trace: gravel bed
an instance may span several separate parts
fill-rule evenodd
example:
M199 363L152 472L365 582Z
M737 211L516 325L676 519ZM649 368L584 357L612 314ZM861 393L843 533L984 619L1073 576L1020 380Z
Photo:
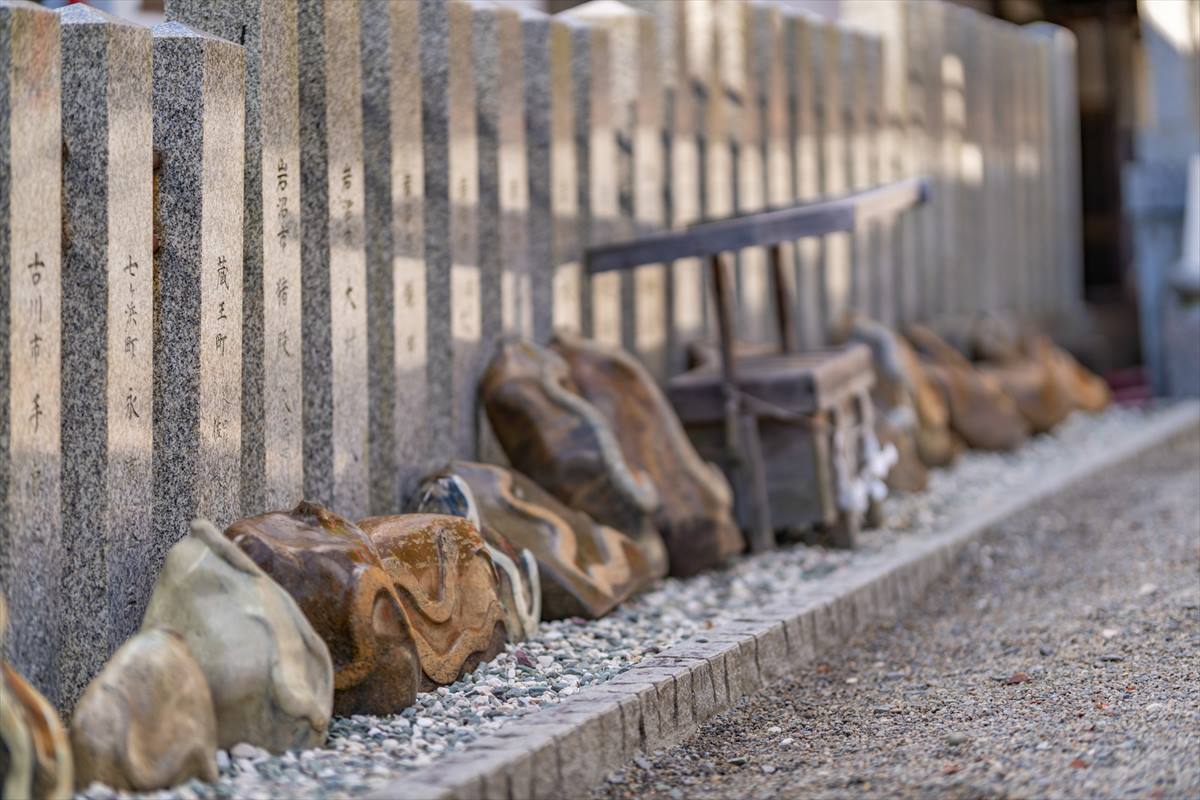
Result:
M1190 435L1091 479L1010 518L970 545L956 567L898 621L870 628L795 679L787 679L744 699L675 748L638 757L593 789L592 800L699 800L705 798L1145 798L1200 798L1200 437Z
M934 472L928 492L891 498L887 504L887 529L864 532L858 552L848 552L796 545L765 555L741 558L725 569L682 580L669 579L596 622L574 619L542 624L537 637L518 644L450 686L419 695L416 705L395 716L334 718L325 748L273 756L245 744L217 753L221 776L214 785L197 781L142 797L184 800L203 798L313 798L355 796L375 789L403 772L421 767L512 720L561 701L588 685L602 682L638 663L641 659L703 632L743 611L785 598L803 582L817 580L861 555L887 547L898 536L931 534L990 500L1031 482L1058 463L1073 461L1090 448L1098 452L1113 437L1141 424L1152 411L1116 408L1097 416L1074 415L1051 435L1039 436L1012 454L967 453L953 469ZM98 800L135 796L94 784L80 796Z

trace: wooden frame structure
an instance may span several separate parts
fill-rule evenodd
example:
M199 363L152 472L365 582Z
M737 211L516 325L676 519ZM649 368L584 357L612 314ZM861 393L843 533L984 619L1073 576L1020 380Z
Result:
M589 275L696 257L708 259L716 316L724 410L726 459L738 477L733 482L737 502L749 505L754 522L748 536L752 550L761 551L774 546L767 496L766 470L753 421L756 409L743 407L735 348L733 280L725 254L755 246L768 247L775 288L775 299L781 351L786 354L798 351L792 298L788 294L781 244L804 238L858 230L873 219L896 215L930 200L930 183L920 176L834 198L694 224L686 228L652 233L622 242L591 246L584 251L584 268Z

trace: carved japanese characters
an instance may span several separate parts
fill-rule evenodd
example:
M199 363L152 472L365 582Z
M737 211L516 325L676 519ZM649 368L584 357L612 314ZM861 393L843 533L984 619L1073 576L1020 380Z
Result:
M74 712L70 728L77 786L86 787L96 780L118 790L147 791L170 788L196 777L205 781L217 780L217 727L211 695L205 676L182 637L173 631L162 629L143 630L124 644L87 688Z
M632 540L610 527L596 523L585 514L571 510L524 475L499 466L456 461L425 482L421 504L422 509L478 518L481 530L489 542L506 541L516 552L533 554L541 587L541 618L548 620L572 617L599 618L621 602L652 584L658 577L640 549Z
M483 538L469 521L455 517L428 514L371 517L357 523L373 545L401 603L420 662L424 688L451 683L481 662L492 658L503 648L506 638L503 609L497 594L497 580Z
M656 574L662 576L667 570L667 551L653 523L660 501L650 476L629 465L607 419L590 403L581 397L561 356L525 340L511 339L502 342L481 382L480 395L493 428L514 469L524 473L566 505L630 536L642 549Z
M68 739L55 710L43 696L27 682L6 662L0 661L0 797L13 799L52 800L71 797L73 784L72 760ZM7 612L4 599L0 596L0 646L3 646L7 622Z
M205 676L213 698L220 747L227 748L243 741L274 752L317 746L324 741L333 705L333 671L329 651L293 599L246 555L205 520L195 520L190 533L170 549L143 621L143 630L162 626L180 632Z
M718 468L702 460L687 437L675 413L645 368L625 352L563 331L551 346L569 367L571 380L579 393L602 414L611 427L629 467L647 476L653 483L661 502L653 520L667 547L671 575L688 576L714 566L742 550L743 538L732 517L732 495L728 482Z
M340 715L396 713L413 703L420 686L421 673L416 649L400 600L369 538L358 527L318 505L302 502L289 512L273 512L238 521L228 528L225 535L242 549L268 575L288 591L328 647L334 670L334 712Z

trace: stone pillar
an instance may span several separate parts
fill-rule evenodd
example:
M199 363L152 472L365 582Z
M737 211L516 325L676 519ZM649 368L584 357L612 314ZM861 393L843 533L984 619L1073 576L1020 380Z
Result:
M523 64L525 79L525 125L529 212L529 241L533 330L534 338L544 344L557 328L581 330L583 282L577 247L578 197L574 122L571 27L562 21L538 12L522 12Z
M1017 315L1028 316L1040 301L1037 283L1044 265L1038 263L1038 237L1042 230L1044 209L1037 194L1035 172L1039 167L1033 140L1036 97L1036 54L1029 41L1014 32L1007 32L1005 46L1007 63L1011 65L1005 72L1011 83L1011 94L1007 102L1010 112L1003 115L1004 134L1013 138L1013 191L1012 220L1008 234L1010 241L1005 243L1008 266L1005 276L1007 306Z
M595 25L608 30L610 46L610 85L618 154L620 161L618 192L621 214L632 223L632 234L642 234L664 227L663 190L664 185L663 100L658 38L654 18L629 6L597 0L574 7L561 15L564 19ZM633 311L622 316L624 347L637 355L656 377L665 377L667 358L668 305L666 267L662 265L636 267L623 283L622 307Z
M153 29L153 142L156 153L155 252L154 451L154 536L145 549L143 580L152 580L169 548L188 531L190 520L202 515L222 529L240 516L243 255L244 69L243 47L200 33L180 23L168 22Z
M942 317L960 310L964 290L966 265L961 261L965 236L963 228L972 221L964 206L967 195L964 170L964 157L966 110L963 51L966 44L965 11L957 6L949 5L943 7L945 47L941 68L942 87L943 135L940 156L942 167L941 195L945 198L941 243L943 271L937 307Z
M968 185L968 224L963 227L967 237L966 245L960 256L967 271L968 291L963 305L957 312L970 316L986 308L988 285L997 262L993 244L998 222L994 215L994 182L996 165L992 157L993 121L990 113L992 108L991 83L993 64L991 41L987 34L991 19L969 9L965 13L969 46L966 52L964 75L966 84L967 116L967 144L965 148L968 160L964 166Z
M947 13L952 15L953 60L947 66L951 74L947 82L961 86L956 98L962 102L961 115L953 150L957 158L954 168L957 181L956 195L955 246L953 261L953 299L947 304L947 314L954 316L972 313L976 308L979 280L987 263L981 258L982 234L986 229L980 216L982 212L982 185L984 174L983 156L979 140L979 107L983 94L981 90L982 66L979 59L976 13L962 7L947 7Z
M726 96L734 177L734 209L738 214L762 211L766 205L765 160L763 148L763 120L755 65L756 47L754 28L755 7L747 3L730 2L717 5L716 27L720 80L716 88ZM737 327L741 336L755 342L774 343L777 337L766 248L747 248L739 251L737 259L738 294Z
M978 180L974 185L972 225L968 227L972 242L966 256L975 268L970 270L971 292L967 304L960 312L967 316L973 316L988 307L991 283L997 259L995 240L1000 221L993 216L997 205L996 191L1001 182L1000 166L993 151L996 133L991 113L993 106L994 46L990 31L993 25L992 17L970 11L968 15L972 45L968 54L965 76L967 87L967 122L968 138L973 147L978 166Z
M299 98L296 0L169 0L167 17L245 46L246 82L243 254L243 319L241 504L243 515L259 514L268 509L291 508L304 494L302 406L304 391L302 379Z
M531 334L532 318L529 295L528 232L528 173L526 167L523 54L520 16L514 9L479 1L474 7L474 70L478 100L479 178L479 244L482 273L482 329L484 342L494 342L501 333Z
M0 3L0 73L6 77L0 90L0 120L4 121L0 147L0 407L0 584L7 599L10 618L4 657L53 703L57 698L58 666L63 644L56 622L66 610L59 598L64 552L60 526L60 357L61 247L60 30L57 16L30 3Z
M786 55L787 31L785 18L777 7L768 5L751 6L753 36L749 51L754 72L753 84L757 90L755 100L761 122L759 151L764 154L762 179L765 190L765 205L771 207L787 206L794 202L795 194L790 110L787 77L788 64ZM785 242L779 245L783 265L794 267L796 260L795 243ZM783 275L785 296L795 299L795 270L784 268ZM767 338L773 343L781 345L774 299L770 304L775 327ZM772 299L780 288L775 285L776 276L772 271L769 284Z
M532 331L528 245L528 173L526 167L523 54L520 15L513 9L487 2L473 4L473 73L476 81L479 184L479 240L481 316L481 370L492 356L494 344L504 335L530 335ZM505 464L504 452L491 430L486 414L480 405L476 408L480 459Z
M139 628L157 565L144 560L152 552L153 332L153 177L151 41L149 29L122 21L82 4L61 8L63 177L62 448L69 456L62 463L64 561L61 616L60 707L68 710L114 650Z
M432 420L428 404L427 291L424 221L424 167L419 4L368 0L362 6L364 161L373 167L366 173L365 202L369 343L371 509L374 514L394 513L415 489L426 471L436 466L429 459Z
M699 104L695 95L694 82L699 66L693 63L692 37L696 3L663 3L656 0L627 0L628 4L655 16L663 86L664 110L665 178L664 215L667 225L678 229L698 222L701 217L701 152ZM704 337L705 327L705 271L701 259L689 258L673 262L670 267L668 287L670 322L668 333L668 372L675 373L685 369L688 344Z
M873 169L874 133L870 125L869 98L871 92L872 46L877 48L878 40L860 31L847 31L843 38L843 106L845 114L845 138L848 148L847 167L850 191L863 191L875 185L876 179ZM849 305L860 313L873 314L872 296L874 272L876 268L876 235L878 226L874 223L861 224L854 234L851 260Z
M367 515L369 508L367 332L367 295L364 238L364 184L362 94L360 51L360 5L333 0L299 0L300 135L302 215L301 219L304 488L306 498L330 507L351 519Z
M844 32L834 24L822 28L817 74L820 85L819 117L821 130L819 159L822 169L821 196L828 197L843 195L849 191L849 180L844 132L844 96L847 89L842 56ZM827 337L830 324L838 318L850 301L850 269L852 254L852 236L848 233L832 233L823 238L823 261L821 271L821 324L822 338Z
M618 237L619 220L616 176L613 169L617 151L612 125L610 48L608 30L594 25L566 22L570 31L571 68L574 144L575 148L580 242L585 246L613 241ZM611 346L621 346L621 273L608 272L589 277L585 276L581 296L583 330L597 340Z
M1046 42L1046 94L1043 104L1047 134L1048 184L1046 188L1052 215L1048 222L1050 260L1055 266L1055 294L1059 299L1059 310L1068 315L1080 313L1083 303L1081 191L1079 153L1079 120L1076 70L1075 37L1069 30L1055 25L1036 23L1026 27L1028 31Z
M787 13L785 57L791 109L791 131L794 172L794 200L808 203L817 199L820 191L819 132L817 125L817 96L819 88L815 63L820 51L818 40L822 35L820 21L806 14ZM820 293L821 282L819 274L821 250L821 241L811 236L796 243L796 313L800 347L807 349L816 348L823 339L821 324Z
M1035 94L1033 107L1034 119L1034 150L1031 156L1035 167L1037 201L1039 210L1036 232L1037 262L1040 290L1044 298L1044 314L1057 316L1071 309L1066 299L1066 285L1061 274L1069 268L1066 261L1057 262L1055 239L1061 235L1067 235L1069 227L1059 231L1054 228L1057 170L1061 168L1054 159L1051 88L1054 77L1053 42L1019 32L1020 39L1033 38L1032 49L1036 53Z
M943 153L944 101L942 85L942 58L946 44L946 5L935 2L911 2L905 5L908 63L905 108L909 121L900 130L895 145L900 152L894 178L909 178L914 175L928 175L932 197L922 208L905 213L898 226L901 287L901 303L899 311L901 321L937 318L944 310L942 304L946 290L945 275L954 266L953 253L942 246L948 223L947 183Z
M864 120L875 142L873 184L889 183L916 173L925 142L926 126L922 101L925 89L925 38L921 16L927 4L899 2L879 3L868 0L849 0L841 6L841 17L879 38L866 46ZM899 219L880 219L871 231L870 250L878 285L872 293L869 313L886 323L913 320L925 290L923 269L929 266L918 257L918 222L909 211Z

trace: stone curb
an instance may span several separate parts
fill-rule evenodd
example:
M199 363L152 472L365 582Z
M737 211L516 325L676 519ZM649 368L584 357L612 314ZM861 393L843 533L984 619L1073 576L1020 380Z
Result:
M931 582L951 566L965 545L1010 516L1097 473L1116 466L1175 439L1200 431L1200 403L1190 402L1167 409L1139 429L1116 441L1100 457L1081 459L1056 475L1046 476L938 534L905 541L829 575L782 602L755 610L653 656L606 682L592 686L554 706L528 716L370 794L378 800L517 800L581 795L636 754L669 747L690 735L701 723L733 706L739 699L806 666L868 624L894 617L917 599Z

